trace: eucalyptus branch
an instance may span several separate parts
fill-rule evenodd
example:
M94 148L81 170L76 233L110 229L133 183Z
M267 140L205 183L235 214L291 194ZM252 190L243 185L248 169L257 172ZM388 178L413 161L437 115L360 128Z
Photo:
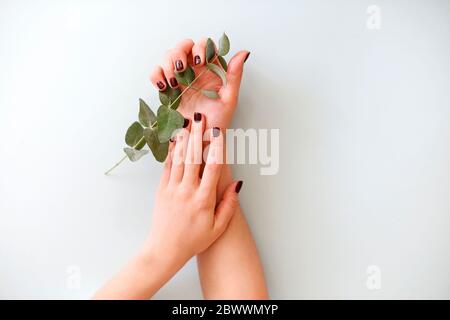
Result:
M113 167L111 167L107 172L106 170L105 175L109 175L110 171L111 172L117 167L125 160L127 159L128 155L123 156ZM135 148L140 144L143 142L144 138L143 136L134 147Z
M219 47L217 53L215 43L208 37L206 47L206 68L196 76L191 66L189 64L185 71L176 74L178 81L186 87L183 90L167 87L165 91L159 93L159 97L162 104L159 108L156 115L142 99L140 99L139 122L135 121L128 129L125 136L125 142L131 148L124 148L125 156L121 159L104 174L107 175L122 163L128 157L132 162L136 161L149 152L149 149L142 149L147 145L157 161L163 162L167 156L168 150L168 142L172 135L173 131L182 127L184 123L184 117L176 110L181 102L181 97L190 89L194 89L210 99L215 99L219 98L217 91L197 88L192 85L208 71L211 71L221 78L223 85L226 85L226 77L227 63L223 57L229 52L230 46L229 39L224 33L219 41ZM218 60L218 66L214 63Z

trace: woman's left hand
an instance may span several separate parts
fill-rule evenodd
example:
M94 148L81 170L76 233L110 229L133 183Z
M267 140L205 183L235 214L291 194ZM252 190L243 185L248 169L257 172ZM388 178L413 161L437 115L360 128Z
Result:
M180 131L176 137L176 142L171 142L171 148L169 156L166 161L165 166L157 192L150 235L138 255L127 264L123 269L95 294L94 299L148 299L168 281L190 258L208 248L224 231L238 207L238 199L237 194L243 182L234 182L229 185L221 201L216 207L216 189L221 172L223 148L223 137L218 127L211 130L209 150L201 179L199 175L203 159L203 136L205 125L205 118L202 114L196 113L189 132L189 127Z
M182 265L193 256L205 250L223 233L238 205L237 186L243 182L233 182L229 186L220 202L216 205L216 192L223 162L223 135L219 128L209 129L210 143L207 158L203 160L203 140L206 117L199 113L195 113L194 118L191 122L190 128L182 129L175 137L176 142L171 142L171 149L157 192L150 235L145 247L151 254L169 259L171 264ZM199 177L202 163L206 163L201 178Z

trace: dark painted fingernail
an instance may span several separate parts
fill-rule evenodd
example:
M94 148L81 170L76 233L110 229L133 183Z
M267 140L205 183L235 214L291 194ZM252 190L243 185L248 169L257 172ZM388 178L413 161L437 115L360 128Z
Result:
M250 52L248 52L246 57L244 61L244 64L246 62L250 55Z
M213 130L213 137L218 137L220 134L220 128L216 127L214 127Z
M174 139L172 138L169 139L170 142L174 142Z
M174 87L178 86L178 83L176 79L175 78L171 78L170 80L170 84L173 88Z
M196 55L194 58L194 65L199 65L201 63L201 59L199 55Z
M243 181L238 181L237 185L236 183L235 192L238 193L239 193L242 187L243 183Z
M180 60L178 60L175 62L175 66L177 71L181 71L183 68L183 62Z
M158 88L161 90L163 90L165 86L163 82L162 81L158 81L157 84Z
M201 113L195 112L194 115L194 121L196 122L200 122L202 117Z
M188 127L189 123L189 119L185 118L184 121L183 128L184 128Z

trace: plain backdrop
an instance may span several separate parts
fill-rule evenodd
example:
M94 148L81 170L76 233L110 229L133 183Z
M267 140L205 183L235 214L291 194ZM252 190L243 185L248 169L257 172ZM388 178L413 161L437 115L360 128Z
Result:
M246 181L240 198L263 260L272 299L327 298L450 298L450 89L450 3L446 1L236 1L8 1L0 0L0 298L87 298L136 252L149 230L154 192L162 167L149 156L134 164L126 162L108 177L102 174L122 156L124 132L136 118L140 96L157 108L157 93L147 78L152 67L161 62L165 51L184 38L219 37L224 30L230 36L232 53L244 48L252 51L245 70L238 109L232 127L280 129L280 169L277 175L260 176L259 165L235 165L235 176ZM188 299L202 298L194 259L155 297ZM368 6L375 5L381 10L380 30L367 28ZM379 286L369 285L374 278Z

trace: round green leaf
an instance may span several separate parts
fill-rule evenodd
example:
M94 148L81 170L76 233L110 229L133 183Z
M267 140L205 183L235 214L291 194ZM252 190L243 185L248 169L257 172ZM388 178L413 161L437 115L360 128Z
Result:
M202 94L211 99L215 99L219 98L219 96L217 92L213 90L209 90L203 89L201 91Z
M214 57L216 53L215 45L212 39L208 38L207 40L206 47L206 60L207 62L211 62Z
M171 108L176 110L181 102L181 98L177 100L178 97L181 93L182 92L180 88L178 88L174 89L168 86L165 91L160 91L159 94L159 98L162 104L166 106L170 106Z
M208 63L207 65L206 63L206 68L214 73L220 77L224 86L226 86L227 82L226 78L226 74L223 69L222 69L218 66L214 64L210 63Z
M159 142L158 134L157 133L157 129L146 128L145 130L144 128L144 136L147 143L155 158L158 162L162 162L166 159L168 152L168 148L169 144L168 142L162 143Z
M135 121L128 129L125 136L125 141L127 145L133 148L134 148L139 144L141 139L143 136L143 128L139 122Z
M195 73L191 66L189 64L187 68L184 72L178 73L175 74L176 78L178 81L180 83L186 86L187 86L192 83L192 82L195 78Z
M227 71L227 63L225 59L221 56L218 56L218 60L220 64L225 71Z
M220 56L224 56L229 53L230 47L230 42L228 37L224 32L223 34L219 40L219 44L218 55Z
M184 118L178 111L174 110L163 105L159 107L157 114L158 128L157 127L158 133L158 138L161 143L167 142L172 136L173 131L177 129L182 128L184 123Z
M138 160L149 152L148 150L138 150L131 148L124 148L123 150L131 161L134 162Z
M146 103L141 99L139 99L140 104L139 115L139 120L142 125L146 127L149 127L153 125L156 120L156 116Z

